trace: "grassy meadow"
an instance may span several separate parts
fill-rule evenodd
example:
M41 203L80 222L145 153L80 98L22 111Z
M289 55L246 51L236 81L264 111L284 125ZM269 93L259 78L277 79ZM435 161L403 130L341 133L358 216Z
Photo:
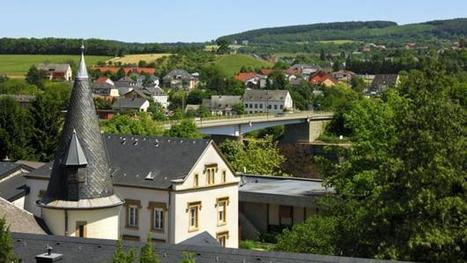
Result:
M124 64L136 64L140 61L143 60L149 63L153 62L159 58L166 56L170 56L172 54L168 53L154 53L150 54L138 54L126 55L122 57L116 57L106 60L114 63L119 62L120 62Z
M0 55L0 75L6 75L12 78L23 78L27 72L31 65L36 64L47 62L52 63L68 63L73 62L75 65L78 64L80 57L79 55L22 55L13 54L11 55ZM96 64L99 61L105 61L111 58L110 57L104 56L96 56L86 55L86 62L88 66Z
M253 57L247 55L237 54L232 55L225 55L217 57L213 63L221 68L225 73L229 75L233 75L239 72L242 66L256 68L267 67L271 67L274 65L267 61L263 60L259 60Z

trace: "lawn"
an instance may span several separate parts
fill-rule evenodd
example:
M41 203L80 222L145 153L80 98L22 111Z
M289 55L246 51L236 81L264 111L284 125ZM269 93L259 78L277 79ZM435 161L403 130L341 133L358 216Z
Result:
M140 54L126 55L122 57L117 57L109 59L108 61L112 61L113 63L118 62L120 62L124 64L136 64L140 61L143 60L149 63L153 62L159 58L166 56L170 56L172 54L168 53L154 53L150 54Z
M217 57L213 63L221 68L225 73L229 75L233 75L239 72L242 66L256 68L268 67L272 67L274 65L269 62L264 60L260 60L250 56L246 55L238 54L233 55L225 55Z
M19 55L14 54L10 55L0 55L0 76L5 74L13 78L23 78L24 76L32 65L46 62L53 63L68 63L71 61L73 61L75 65L78 64L80 57L79 55ZM104 61L110 58L106 56L86 56L86 62L88 66L96 64L99 61Z

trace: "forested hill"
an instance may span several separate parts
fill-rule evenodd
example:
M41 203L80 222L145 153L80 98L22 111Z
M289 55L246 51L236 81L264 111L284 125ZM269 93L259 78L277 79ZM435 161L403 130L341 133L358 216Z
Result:
M346 22L324 23L305 25L266 28L253 30L231 35L223 36L219 38L230 42L247 40L251 43L267 43L290 42L306 42L315 41L338 40L371 41L415 41L439 39L457 39L460 37L467 36L467 18L458 18L460 19L440 20L414 24L400 25L394 22L386 21Z

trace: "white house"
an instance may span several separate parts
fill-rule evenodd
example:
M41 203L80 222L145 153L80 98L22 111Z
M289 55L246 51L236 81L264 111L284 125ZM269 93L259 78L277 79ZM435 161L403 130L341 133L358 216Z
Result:
M64 79L62 80L70 81L72 77L72 70L70 65L68 64L60 64L44 63L42 64L38 64L37 68L40 70L46 71L47 73L47 77L51 80Z
M255 113L270 112L277 113L282 112L293 109L293 103L292 98L290 94L287 90L262 90L252 89L247 91L246 89L243 97L243 101L245 108L245 112L250 113Z

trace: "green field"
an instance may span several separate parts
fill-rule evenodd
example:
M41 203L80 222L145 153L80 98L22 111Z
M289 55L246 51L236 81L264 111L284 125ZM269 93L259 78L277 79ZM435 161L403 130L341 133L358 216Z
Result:
M0 75L7 75L13 78L22 78L27 72L31 65L36 64L47 62L52 63L68 63L72 60L76 65L79 61L80 55L0 55ZM110 57L104 56L86 56L86 62L88 66L96 64L99 61L105 61L111 58Z
M326 44L331 44L340 45L347 44L355 42L356 41L350 40L327 40L323 41L318 41L319 43Z
M263 60L259 60L247 55L236 54L234 55L225 55L217 57L213 63L221 68L225 73L229 75L233 75L239 72L242 66L255 68L268 67L272 67L273 64L267 61Z

